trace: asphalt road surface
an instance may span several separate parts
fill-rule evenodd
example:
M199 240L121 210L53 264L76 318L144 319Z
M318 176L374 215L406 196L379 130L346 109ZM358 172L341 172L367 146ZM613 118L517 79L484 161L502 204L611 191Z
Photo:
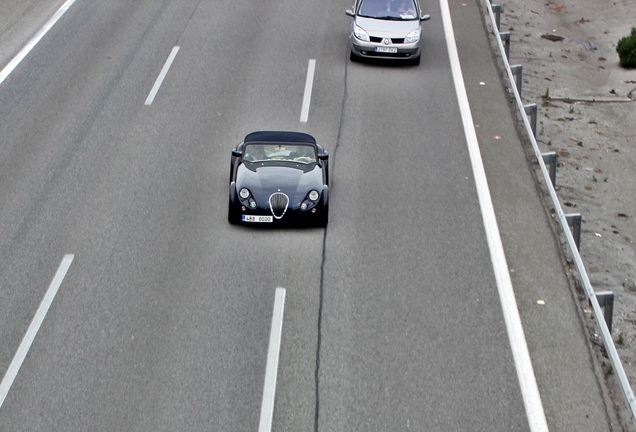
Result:
M492 268L440 18L426 22L424 55L420 67L349 63L346 42L349 20L340 1L275 2L119 0L104 2L77 1L0 87L0 330L0 371L6 372L65 254L73 254L73 261L0 410L0 431L71 431L253 431L259 426L275 288L287 289L272 431L525 431L529 429ZM231 226L226 221L230 150L250 131L262 129L300 130L312 134L330 152L332 180L330 224L327 229L271 230ZM307 121L300 121L310 60L316 61ZM153 89L171 52L174 56L159 86ZM439 18L439 4L430 2L425 11Z

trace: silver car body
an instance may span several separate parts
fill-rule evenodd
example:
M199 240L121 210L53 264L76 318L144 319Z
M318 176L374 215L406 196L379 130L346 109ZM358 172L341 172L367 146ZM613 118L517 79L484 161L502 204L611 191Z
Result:
M430 15L423 15L418 0L355 0L353 9L345 11L347 15L353 18L349 38L350 58L354 61L360 58L374 58L403 60L419 64L421 49L422 21L430 20Z

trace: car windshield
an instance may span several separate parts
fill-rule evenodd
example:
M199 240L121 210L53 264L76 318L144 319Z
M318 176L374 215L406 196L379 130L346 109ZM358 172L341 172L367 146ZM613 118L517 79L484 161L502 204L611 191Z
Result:
M316 153L314 147L310 145L298 144L280 144L261 143L257 144L246 144L243 159L250 162L258 162L273 161L290 162L306 164L316 163Z
M416 9L414 0L363 0L358 11L358 15L364 17L380 19L409 20L417 19Z

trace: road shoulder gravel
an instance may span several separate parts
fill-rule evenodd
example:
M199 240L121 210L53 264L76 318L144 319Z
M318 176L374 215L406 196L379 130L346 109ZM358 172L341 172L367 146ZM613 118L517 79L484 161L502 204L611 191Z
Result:
M602 376L601 364L596 356L572 281L567 272L554 224L544 198L545 194L536 174L536 167L531 163L530 153L517 129L517 122L508 83L504 80L502 85L501 59L493 56L494 40L490 32L484 30L487 11L483 11L481 2L463 2L451 6L452 17L462 23L462 30L457 38L457 43L476 130L514 288L537 380L550 430L567 431L595 430L621 430Z

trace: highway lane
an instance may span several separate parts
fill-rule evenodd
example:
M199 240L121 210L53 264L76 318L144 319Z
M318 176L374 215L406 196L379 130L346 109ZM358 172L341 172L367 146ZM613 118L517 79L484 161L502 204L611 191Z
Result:
M448 68L440 21L431 21L426 57L419 68L348 64L345 48L347 21L341 3L305 4L311 13L298 14L296 3L285 1L253 5L230 2L119 1L102 4L79 2L0 89L2 148L2 235L1 370L5 370L64 252L77 256L0 414L1 430L253 430L257 426L275 286L288 288L273 430L393 430L397 428L523 430L527 427L484 240L483 230ZM328 230L263 231L226 225L228 151L249 131L262 128L298 129L312 133L331 151L333 172L332 218ZM299 123L307 63L316 58L316 78L308 124ZM181 48L151 107L143 104L164 61L175 45Z
M347 90L342 137L337 153L333 199L338 203L327 237L324 310L331 312L324 319L321 382L325 397L321 398L320 420L331 430L524 430L527 426L507 342L488 254L463 132L450 76L440 20L434 20L428 28L425 57L419 69L352 64L347 68Z
M47 284L61 254L73 249L73 237L94 239L100 232L91 232L91 228L117 220L117 202L112 199L110 207L96 201L116 194L118 184L113 182L100 191L101 173L110 170L107 148L122 139L118 128L96 122L110 99L104 95L119 99L119 103L110 105L110 113L119 114L111 120L116 124L125 124L121 116L129 114L126 110L137 105L135 99L121 97L136 83L125 80L117 90L111 86L131 62L108 60L108 54L95 49L110 36L111 46L117 46L128 36L108 22L101 23L102 29L94 22L104 15L104 11L74 8L78 26L91 29L80 42L75 38L77 29L65 24L71 16L67 16L32 53L16 72L3 84L1 109L2 119L2 225L3 235L2 256L6 313L2 314L2 328L7 329L2 352L3 365L7 364L41 296L41 291ZM88 188L89 199L82 200L79 187ZM91 209L93 205L98 206L90 214L82 213L82 208ZM133 17L132 8L118 12ZM129 31L143 31L143 27L130 26ZM133 42L139 41L140 35L128 35ZM102 133L107 134L99 143L95 136ZM88 161L81 159L87 154L96 159ZM84 175L87 171L96 176L91 178ZM144 61L140 55L136 61ZM58 49L50 48L57 43ZM68 44L69 40L78 44ZM71 166L74 160L76 169Z
M20 302L18 274L31 281L39 266L27 264L34 258L53 262L61 250L78 254L74 266L1 412L3 430L37 429L40 422L57 431L85 427L113 430L201 429L205 425L226 425L229 430L250 430L257 422L274 286L317 287L320 275L315 266L322 256L322 231L280 233L278 241L265 242L271 234L236 230L225 223L229 150L245 132L246 116L257 119L271 112L269 123L281 122L269 105L286 107L290 100L298 101L288 122L297 123L307 58L297 62L299 93L268 100L264 106L249 106L257 83L245 78L247 95L237 93L236 71L223 69L231 43L211 44L206 17L212 16L219 34L240 42L244 28L214 10L197 9L202 28L172 30L177 12L185 21L192 19L195 3L179 5L179 10L147 4L138 13L154 17L153 28L137 26L138 17L122 4L113 11L74 9L60 28L33 55L36 62L42 52L56 58L52 45L56 38L70 40L76 24L93 28L89 38L76 38L78 60L54 64L64 83L52 84L39 73L25 77L30 94L49 99L37 114L12 112L16 122L25 117L28 128L6 126L6 136L14 143L32 143L24 166L15 169L16 195L24 184L34 186L14 200L30 209L17 206L14 218L28 217L27 229L16 227L15 244L6 245L5 251L23 248L27 270L6 275L15 285L11 303L15 310L25 309L25 320L7 323L6 330L14 340L6 345L7 358L14 349L46 281L52 273L43 270L34 295ZM180 38L195 40L189 52L186 48L151 108L142 105L164 57ZM296 333L305 351L309 348L311 371L305 374L313 380L314 347L313 325ZM318 291L308 289L290 297L289 305L299 304L288 316L302 313L312 302L302 300ZM67 117L69 129L55 124L59 136L52 135L50 123L35 120L48 115ZM111 21L126 23L125 30L142 33L130 36L108 26ZM190 68L202 51L213 63ZM52 94L32 84L39 79L59 90ZM92 81L76 87L69 84L74 76ZM96 41L113 50L111 56L95 49ZM42 169L33 160L41 151L50 157L41 157ZM70 106L51 107L67 99ZM87 65L83 71L75 71L77 63ZM263 70L250 69L248 73L263 75ZM227 121L219 112L236 124L226 128ZM254 241L263 243L257 250L251 246ZM170 21L170 28L159 28L163 22ZM25 111L43 104L40 99ZM36 68L25 62L24 70ZM154 61L144 61L150 52ZM235 95L238 104L228 104Z

